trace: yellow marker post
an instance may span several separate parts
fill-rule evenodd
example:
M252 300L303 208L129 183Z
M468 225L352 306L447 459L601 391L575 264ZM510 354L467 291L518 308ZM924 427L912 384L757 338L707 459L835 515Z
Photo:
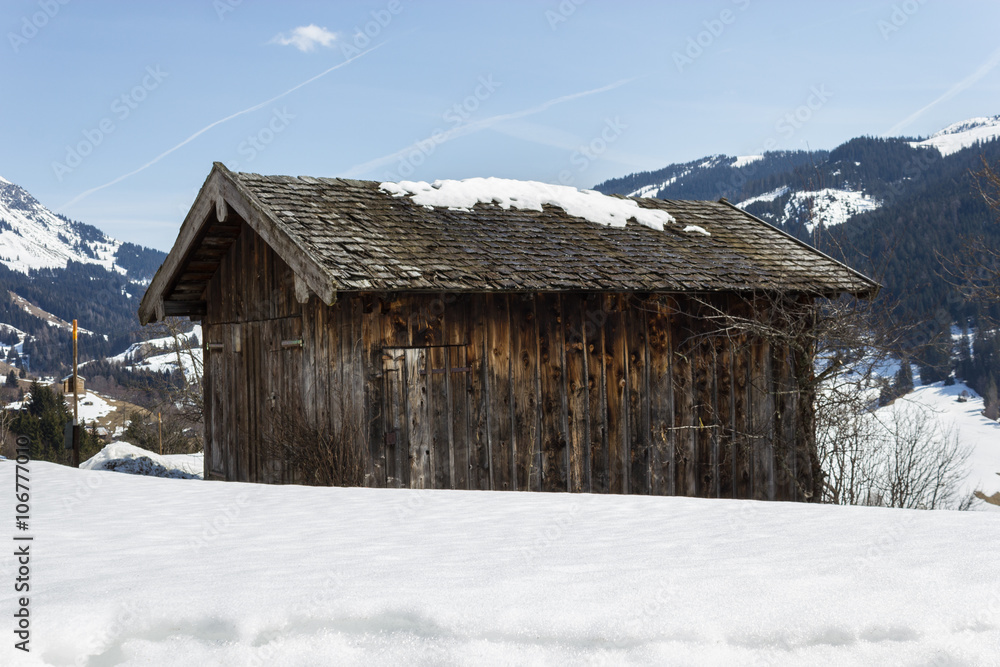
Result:
M78 347L77 343L78 335L78 327L77 320L74 318L72 328L73 350L73 372L72 377L73 399L73 429L72 433L73 455L73 465L78 468L80 463L80 453L78 407Z

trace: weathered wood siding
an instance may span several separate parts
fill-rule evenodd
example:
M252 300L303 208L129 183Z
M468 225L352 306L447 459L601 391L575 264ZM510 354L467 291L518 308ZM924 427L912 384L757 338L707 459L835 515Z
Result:
M205 331L206 474L221 479L266 482L294 482L295 473L268 448L283 417L293 416L347 441L362 456L366 486L626 493L802 500L813 488L814 463L810 398L799 391L797 360L788 348L719 330L708 313L749 307L742 300L724 295L558 293L506 294L341 293L332 307L313 296L299 304L292 270L256 235L244 227L208 286Z

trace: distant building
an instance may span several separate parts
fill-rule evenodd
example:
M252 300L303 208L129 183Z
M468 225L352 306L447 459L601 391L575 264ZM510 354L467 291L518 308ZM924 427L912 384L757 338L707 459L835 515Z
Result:
M72 374L62 379L62 391L66 394L72 394L74 390L73 391ZM85 393L85 377L77 375L77 394L81 396Z

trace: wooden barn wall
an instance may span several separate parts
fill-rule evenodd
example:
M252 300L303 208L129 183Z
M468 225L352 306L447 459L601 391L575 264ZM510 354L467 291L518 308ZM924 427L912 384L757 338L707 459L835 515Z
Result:
M804 362L789 349L739 333L722 334L708 314L748 308L736 297L716 296L706 302L676 295L578 294L343 294L332 307L313 297L305 305L296 302L293 273L257 235L242 233L208 286L205 331L206 473L222 479L275 482L297 481L288 464L276 459L273 442L287 435L290 422L312 425L346 441L363 455L364 483L371 486L623 493L802 500L812 491L814 475L811 402L799 392L795 366Z

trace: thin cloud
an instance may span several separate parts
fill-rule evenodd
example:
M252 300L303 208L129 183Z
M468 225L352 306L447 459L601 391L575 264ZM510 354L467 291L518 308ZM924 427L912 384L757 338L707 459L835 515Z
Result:
M280 33L271 39L270 43L286 46L291 45L303 52L307 52L315 50L317 46L332 47L337 38L336 34L322 27L311 24L307 26L300 26L293 29L290 34Z
M449 130L433 134L423 140L415 142L393 153L353 166L346 171L345 176L349 177L360 176L376 168L402 158L414 150L418 150L429 141L433 141L436 147L453 139L480 131L502 122L521 118L542 112L556 105L613 89L635 80L637 76L619 81L597 88L551 99L536 106L519 111L492 116L481 120L457 126Z
M967 89L984 77L1000 63L1000 49L996 49L984 63L971 74L954 85L950 89L930 103L894 125L888 130L887 135L892 136L898 135L902 129L910 124L925 112L938 104L955 96Z
M56 209L59 212L99 191L116 184L130 177L143 171L167 156L189 143L202 134L215 127L239 116L255 111L276 101L334 71L343 67L388 43L388 40L339 63L310 78L267 100L218 120L204 127L177 144L136 169L120 176L104 184L85 191Z

